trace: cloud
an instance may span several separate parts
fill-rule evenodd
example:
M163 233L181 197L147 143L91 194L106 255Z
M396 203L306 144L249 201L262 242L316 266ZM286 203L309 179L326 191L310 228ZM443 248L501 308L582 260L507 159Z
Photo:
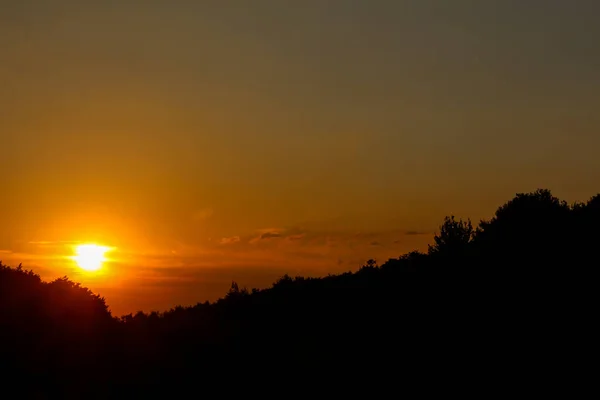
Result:
M227 244L231 244L239 242L241 240L239 236L235 236L231 237L225 237L220 240L220 244L227 245Z
M405 235L427 235L431 233L429 232L421 231L411 230L410 230L405 232Z
M278 232L264 232L260 237L261 239L265 239L278 238L282 237L282 234Z
M259 242L264 242L266 243L270 241L270 239L274 239L281 238L284 236L283 232L287 231L286 229L276 228L266 228L264 229L260 229L256 230L255 236L251 236L247 239L249 244L254 245L261 243Z
M38 248L62 248L66 246L73 245L81 244L83 242L79 241L30 241L26 244L35 246Z
M267 228L257 229L256 232L261 234L265 233L274 232L282 232L287 231L289 230L284 228L278 227L280 228L274 227L269 227L271 228Z
M296 234L287 236L286 239L292 241L300 240L305 238L306 236L305 232L300 234Z

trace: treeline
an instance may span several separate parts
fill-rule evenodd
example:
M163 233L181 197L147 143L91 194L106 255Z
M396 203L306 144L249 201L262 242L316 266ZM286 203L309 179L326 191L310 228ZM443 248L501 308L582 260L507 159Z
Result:
M283 276L268 289L245 289L233 282L229 292L218 301L174 308L165 312L139 313L113 318L104 299L64 277L46 284L32 271L0 265L0 353L4 377L11 383L26 378L28 384L19 388L27 396L54 394L61 398L116 398L204 390L250 377L263 391L294 376L302 380L303 387L334 380L343 386L363 380L383 380L390 373L398 379L428 379L432 367L445 369L452 377L453 363L485 365L488 359L500 364L527 346L527 356L539 362L550 359L546 346L556 338L556 322L568 320L572 329L586 325L583 316L593 294L566 277L574 271L589 271L598 264L598 241L600 237L600 195L584 203L569 204L553 196L547 189L518 195L498 209L493 217L474 226L471 221L447 216L426 253L412 252L379 265L371 259L356 272L317 278ZM479 376L480 370L468 368L472 377ZM512 361L514 372L524 367Z

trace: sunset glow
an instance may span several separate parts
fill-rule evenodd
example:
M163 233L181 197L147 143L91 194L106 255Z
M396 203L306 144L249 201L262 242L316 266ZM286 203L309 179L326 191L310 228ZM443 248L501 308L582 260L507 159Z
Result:
M220 299L234 280L247 288L268 287L282 275L317 277L357 270L370 258L384 261L415 250L426 252L446 214L475 221L492 218L497 207L516 193L545 188L572 202L585 202L599 191L600 173L600 100L599 1L343 0L319 1L146 1L116 1L29 0L4 2L0 14L0 89L0 149L4 150L0 179L0 261L32 269L45 281L66 275L106 297L114 316Z
M106 260L105 254L111 250L109 247L92 244L85 244L83 245L78 245L75 249L76 254L73 258L80 268L87 271L96 271L102 268L103 265Z

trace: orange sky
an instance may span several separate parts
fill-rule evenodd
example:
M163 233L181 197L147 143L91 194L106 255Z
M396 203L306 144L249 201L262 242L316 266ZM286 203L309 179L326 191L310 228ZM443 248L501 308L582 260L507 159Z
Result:
M544 187L568 201L585 200L599 191L600 91L599 5L594 1L355 1L232 1L116 2L22 0L3 8L0 18L0 145L4 162L0 172L0 260L33 268L48 280L65 274L104 295L115 313L164 308L222 297L233 278L244 286L266 286L283 273L319 275L355 269L370 256L381 261L413 249L424 249L444 216L451 213L476 220L490 217L496 207L518 192ZM68 260L73 242L94 242L117 247L100 275L84 274Z

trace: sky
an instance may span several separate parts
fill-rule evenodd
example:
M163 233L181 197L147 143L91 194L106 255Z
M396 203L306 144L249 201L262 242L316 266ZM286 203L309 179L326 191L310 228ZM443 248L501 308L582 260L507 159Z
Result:
M289 0L158 1L22 0L5 3L0 14L0 190L0 259L13 266L21 262L47 280L66 275L104 296L115 315L221 298L233 280L247 287L266 287L282 274L319 276L357 269L367 259L387 260L414 249L425 250L444 216L451 214L476 221L493 216L495 209L516 194L546 187L568 202L584 201L600 191L600 23L600 3L594 0ZM82 272L69 258L75 244L91 242L114 247L109 260L99 273Z

